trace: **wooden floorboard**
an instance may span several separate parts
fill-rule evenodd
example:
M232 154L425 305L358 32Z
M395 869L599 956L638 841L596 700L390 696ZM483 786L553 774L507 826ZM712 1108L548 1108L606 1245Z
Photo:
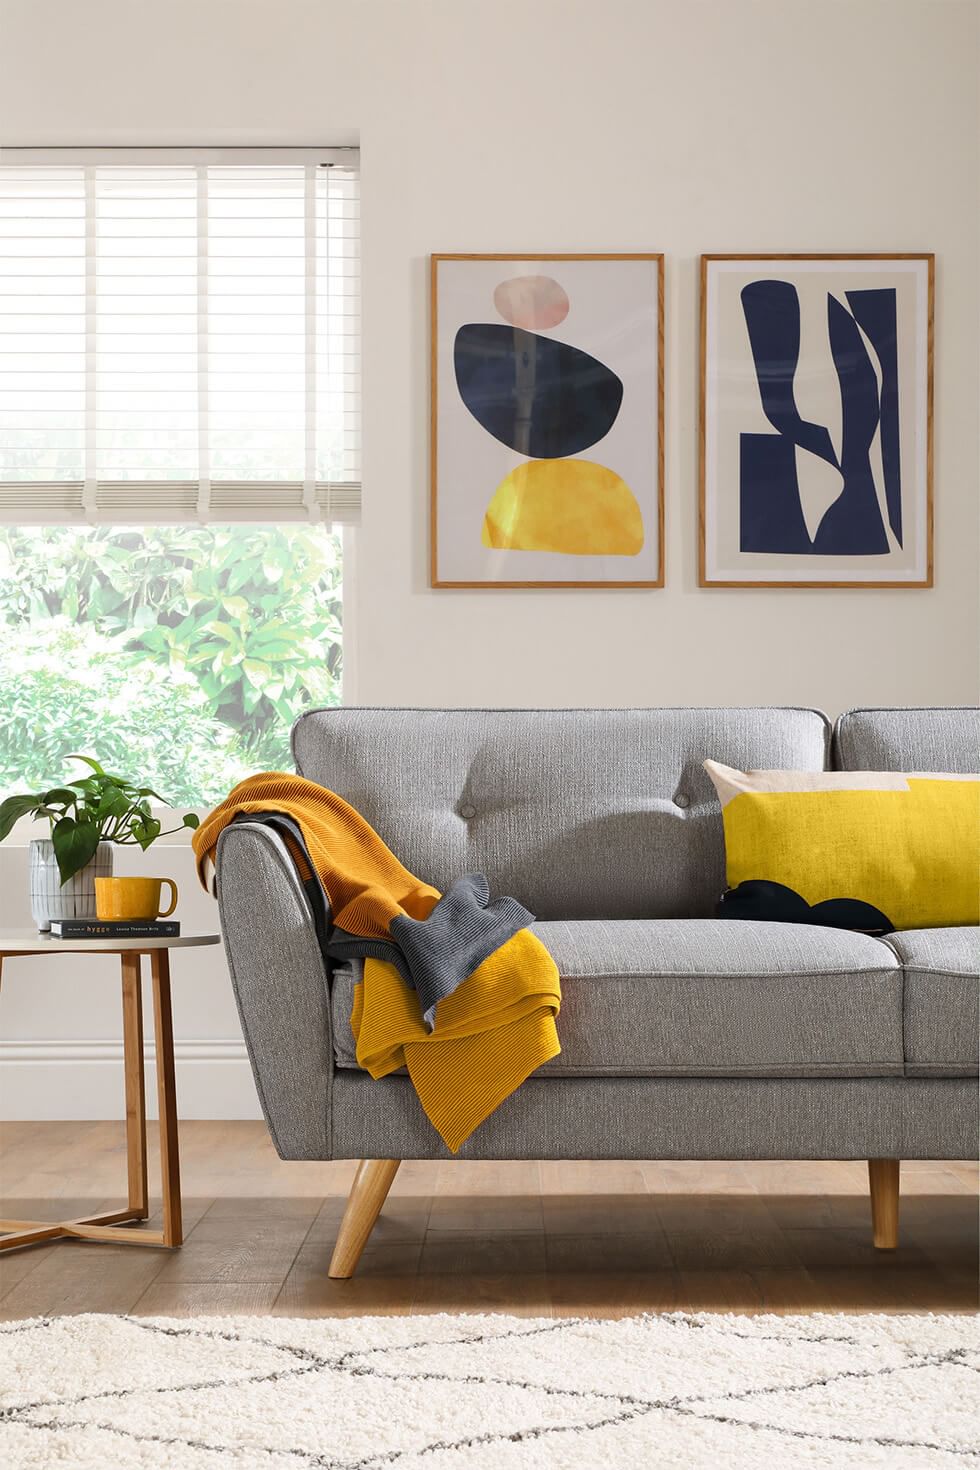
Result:
M897 1252L876 1252L871 1245L867 1174L863 1163L544 1162L515 1164L405 1161L352 1281L331 1281L325 1273L355 1164L284 1163L276 1157L263 1124L182 1123L180 1128L186 1241L181 1251L73 1241L53 1242L0 1256L0 1319L98 1311L166 1315L348 1315L451 1311L616 1317L650 1310L973 1312L977 1309L977 1168L970 1163L907 1163L902 1170L901 1243ZM7 1124L0 1129L0 1209L7 1217L52 1219L117 1207L126 1192L124 1128L114 1123ZM158 1149L151 1129L149 1179L158 1179ZM150 1228L159 1228L159 1201L151 1199Z

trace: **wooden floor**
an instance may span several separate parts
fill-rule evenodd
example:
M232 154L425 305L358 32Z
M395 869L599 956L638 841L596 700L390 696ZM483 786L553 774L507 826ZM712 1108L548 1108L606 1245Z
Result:
M900 1249L884 1255L871 1246L866 1167L860 1163L709 1164L681 1163L404 1164L354 1279L330 1282L326 1265L355 1165L281 1163L262 1124L186 1122L181 1127L186 1242L180 1251L64 1241L0 1255L0 1319L83 1312L330 1315L487 1310L533 1315L587 1314L612 1317L646 1310L801 1311L974 1311L977 1306L977 1170L973 1164L904 1164ZM122 1125L111 1123L0 1124L0 1199L6 1217L55 1218L116 1204L127 1178Z

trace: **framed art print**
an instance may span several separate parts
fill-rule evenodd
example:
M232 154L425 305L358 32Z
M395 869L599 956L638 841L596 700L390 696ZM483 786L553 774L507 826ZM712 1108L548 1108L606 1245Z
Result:
M932 586L932 386L934 257L930 255L706 255L701 260L700 543L699 581L701 586L922 587Z
M663 257L658 254L574 255L433 255L431 261L431 578L433 587L658 587L663 585Z

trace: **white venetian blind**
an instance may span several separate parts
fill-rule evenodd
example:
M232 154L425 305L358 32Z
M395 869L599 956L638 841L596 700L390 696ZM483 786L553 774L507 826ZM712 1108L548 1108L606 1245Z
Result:
M198 520L358 520L360 505L360 322L359 181L356 150L337 150L344 162L240 160L225 149L218 162L150 161L156 150L126 150L124 162L86 161L0 162L0 521L30 524L94 520L130 524Z

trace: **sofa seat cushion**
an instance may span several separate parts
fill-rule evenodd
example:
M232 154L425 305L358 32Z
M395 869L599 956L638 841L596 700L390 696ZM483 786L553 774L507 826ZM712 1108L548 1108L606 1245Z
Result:
M540 1076L749 1076L798 1077L899 1075L903 1072L902 971L891 947L865 935L806 925L708 920L553 920L532 926L554 957L561 977L563 1001L558 1027L563 1053L540 1070ZM357 1067L350 1024L354 980L348 968L333 971L331 1005L336 1065Z
M902 931L887 936L904 969L904 1027L906 1071L911 1076L973 1076L978 1074L978 1033L980 1029L980 928L965 926Z

